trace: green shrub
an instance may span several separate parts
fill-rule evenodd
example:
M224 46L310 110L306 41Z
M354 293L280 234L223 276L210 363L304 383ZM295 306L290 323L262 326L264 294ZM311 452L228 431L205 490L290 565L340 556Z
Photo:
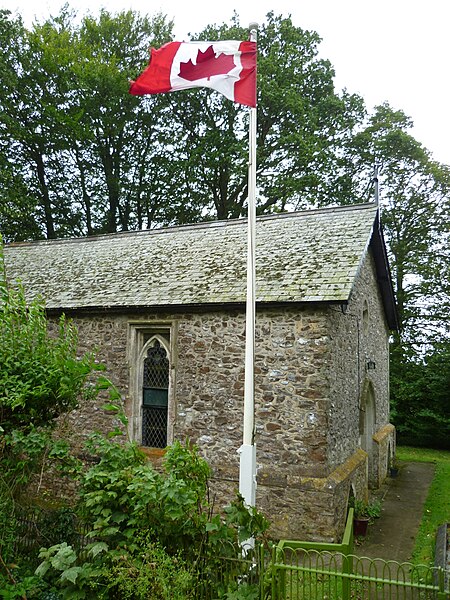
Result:
M104 543L92 543L85 554L84 559L77 555L70 545L63 543L41 551L39 556L43 560L35 573L42 578L46 578L60 589L62 598L73 599L81 598L104 599L114 598L118 600L126 599L139 600L187 600L195 597L196 576L192 566L188 565L180 555L170 555L159 545L149 541L143 535L135 539L136 549L122 547L120 551L109 550Z
M52 439L52 429L59 416L74 409L82 396L93 397L99 392L99 386L90 384L89 379L91 372L102 369L90 354L77 357L77 329L62 315L53 332L49 330L44 304L38 299L28 302L20 284L12 286L7 282L3 258L3 248L0 236L0 457L2 468L0 475L0 582L0 598L25 597L24 587L35 588L35 578L29 577L27 561L20 568L16 566L18 562L16 539L19 535L19 521L16 514L18 501L32 474L44 470L45 460L53 466L64 463L66 472L79 470L81 464L71 456L66 441ZM7 565L11 563L15 565L12 571ZM108 387L103 380L100 387ZM31 597L31 592L27 590L27 597Z
M0 305L0 363L2 367L0 373L0 421L4 432L32 427L47 426L60 415L75 408L83 391L88 376L96 366L92 356L86 355L81 358L77 358L77 332L74 326L62 316L59 321L57 335L51 336L49 332L43 303L37 299L27 304L23 290L20 286L16 289L8 289L7 293Z
M369 518L370 521L372 521L376 518L380 517L381 513L381 504L380 500L376 499L368 502L362 500L354 499L352 504L354 509L354 514L356 518Z
M108 598L107 591L115 598L139 598L142 591L152 578L155 596L141 596L147 598L189 598L195 582L230 593L237 590L222 589L218 574L223 566L223 557L242 558L242 542L250 537L260 539L269 524L255 508L246 508L240 496L219 515L213 515L208 496L209 465L199 456L196 448L176 442L166 450L163 472L157 472L135 444L128 442L123 444L95 435L89 440L88 449L97 459L97 463L88 469L80 478L79 514L92 529L87 535L94 540L84 552L77 552L65 542L40 551L41 564L36 573L61 590L64 598ZM243 562L236 564L245 570L235 574L243 577L248 566ZM166 587L173 594L166 596ZM155 570L147 567L154 564Z

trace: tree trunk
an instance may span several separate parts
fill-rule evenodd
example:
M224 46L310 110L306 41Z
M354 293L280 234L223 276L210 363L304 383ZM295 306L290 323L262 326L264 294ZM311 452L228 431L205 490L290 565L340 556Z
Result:
M107 213L107 220L106 225L108 234L117 232L117 217L119 202L119 188L117 179L114 172L114 162L110 152L109 148L106 144L100 148L102 164L103 164L108 193L109 207Z
M38 177L41 193L42 205L44 210L47 239L55 239L56 237L49 193L45 175L45 166L42 154L37 149L34 153L34 157L36 164Z

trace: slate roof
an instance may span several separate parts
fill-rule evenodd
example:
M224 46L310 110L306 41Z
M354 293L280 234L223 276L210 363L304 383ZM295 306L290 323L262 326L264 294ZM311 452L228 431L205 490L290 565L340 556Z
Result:
M210 222L186 226L113 234L84 238L18 243L5 246L5 258L8 277L12 280L20 278L29 296L42 295L48 309L86 309L116 307L153 307L244 303L246 294L246 266L247 220L230 220ZM371 203L344 207L314 210L261 217L257 219L256 258L256 301L266 303L305 302L347 302L357 274L377 227L377 206Z

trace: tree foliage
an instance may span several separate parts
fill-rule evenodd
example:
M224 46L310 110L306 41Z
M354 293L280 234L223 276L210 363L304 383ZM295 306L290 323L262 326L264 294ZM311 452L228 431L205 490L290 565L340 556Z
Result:
M430 154L409 132L413 122L401 111L392 109L387 103L376 108L365 128L354 137L352 151L355 167L359 173L354 179L354 186L362 185L374 163L378 163L380 174L382 223L387 240L399 318L400 330L394 333L391 348L391 387L392 419L397 428L399 441L445 447L448 436L448 393L437 392L437 388L429 383L437 376L434 371L439 363L444 372L448 354L441 349L447 347L450 334L448 315L450 296L449 276L450 252L449 225L450 171L448 166L437 163Z
M412 345L418 350L424 345L440 340L448 325L446 315L449 298L448 266L450 257L449 230L450 168L434 161L429 153L408 131L412 126L411 120L401 111L395 111L389 105L385 104L376 108L367 125L354 139L355 162L360 174L365 175L375 162L379 165L380 173L382 220L388 243L399 314L401 332L397 342Z
M248 111L207 90L186 91L171 95L137 98L128 95L128 80L138 74L147 61L149 44L157 46L171 38L172 26L161 14L151 19L130 11L112 15L103 9L97 18L86 16L78 23L66 5L57 16L26 30L19 19L14 21L4 11L1 22L1 34L9 51L0 55L1 69L6 74L4 91L0 100L0 152L4 165L4 197L15 199L25 188L24 213L14 215L6 208L0 213L7 239L46 237L50 238L151 227L156 224L183 223L204 218L225 218L242 216L246 211L248 150L247 135ZM303 206L329 196L334 188L339 159L363 113L363 102L359 96L334 92L332 64L318 57L319 35L294 26L290 19L269 13L259 32L258 166L260 186L259 212ZM230 26L208 27L197 39L245 39L247 34L235 15ZM28 230L14 231L13 220L35 217Z
M74 326L62 316L59 321L57 335L50 334L43 303L38 299L27 303L22 287L13 288L7 284L4 271L2 252L0 247L0 362L2 366L0 373L0 424L2 432L9 432L15 429L26 430L51 423L61 414L72 410L77 404L89 374L93 369L95 364L92 356L86 355L81 358L77 358L77 332Z
M14 21L3 11L0 22L1 33L8 51L0 55L1 69L5 74L5 88L0 99L0 153L3 160L5 181L12 184L3 191L5 197L16 197L18 192L12 181L22 182L35 204L28 207L36 222L40 236L50 238L131 228L130 213L135 215L134 227L139 224L139 214L153 215L159 208L153 201L154 183L152 179L153 161L158 144L158 120L162 115L157 106L164 102L159 98L140 103L128 94L128 78L141 67L149 43L160 44L169 38L171 25L158 15L152 20L140 17L130 11L114 16L102 10L97 20L87 15L76 25L75 15L65 6L58 16L41 23L35 23L30 31L26 30L19 19ZM35 229L16 233L22 237L37 237Z
M171 40L173 24L160 14L150 18L128 10L114 15L105 10L79 18L66 5L57 16L26 29L20 18L13 19L7 11L0 11L0 72L3 84L0 104L0 229L7 241L82 235L243 216L246 212L248 146L247 137L248 111L208 90L188 90L174 94L136 98L128 95L128 80L138 75L147 64L149 47ZM383 227L386 235L402 330L394 336L392 359L394 377L408 377L409 362L431 366L423 359L449 337L448 318L450 292L449 255L449 167L435 162L430 154L411 134L412 119L385 103L368 114L362 98L345 90L337 94L333 84L334 71L330 62L319 57L320 35L294 26L290 18L269 13L258 31L258 122L257 145L258 213L371 201L374 163L378 164ZM195 35L195 39L245 39L248 35L235 14L229 24L212 25ZM401 415L394 383L392 389L396 415Z
M271 12L258 30L258 122L257 145L258 211L262 213L304 207L328 196L335 187L333 173L337 167L337 157L351 138L353 130L363 115L363 103L360 97L343 92L341 96L335 92L333 82L334 71L329 61L318 58L319 35L294 26L290 18L284 18ZM177 162L190 186L179 189L187 201L192 199L210 214L220 219L241 217L246 212L248 147L247 134L247 113L215 93L190 91L171 96L171 108L182 126L179 130L181 138L174 150ZM230 26L208 27L197 35L196 39L245 39L247 34L235 15Z
M395 347L393 353L391 380L391 390L393 398L393 419L397 427L398 438L401 443L416 446L450 449L450 344L447 340L431 347L423 360L419 360L404 356L399 360L395 353L401 351L401 347Z

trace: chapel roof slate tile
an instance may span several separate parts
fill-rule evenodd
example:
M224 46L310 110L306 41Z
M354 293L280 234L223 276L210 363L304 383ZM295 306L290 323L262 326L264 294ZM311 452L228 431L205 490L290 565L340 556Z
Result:
M117 307L181 306L187 305L244 303L246 293L246 262L247 220L231 220L144 231L118 233L94 237L12 244L5 247L5 262L10 280L20 278L29 297L41 294L49 309L79 309ZM320 209L257 218L256 263L256 301L272 303L293 302L344 302L348 300L358 271L369 246L377 219L377 206L371 203L344 207Z

